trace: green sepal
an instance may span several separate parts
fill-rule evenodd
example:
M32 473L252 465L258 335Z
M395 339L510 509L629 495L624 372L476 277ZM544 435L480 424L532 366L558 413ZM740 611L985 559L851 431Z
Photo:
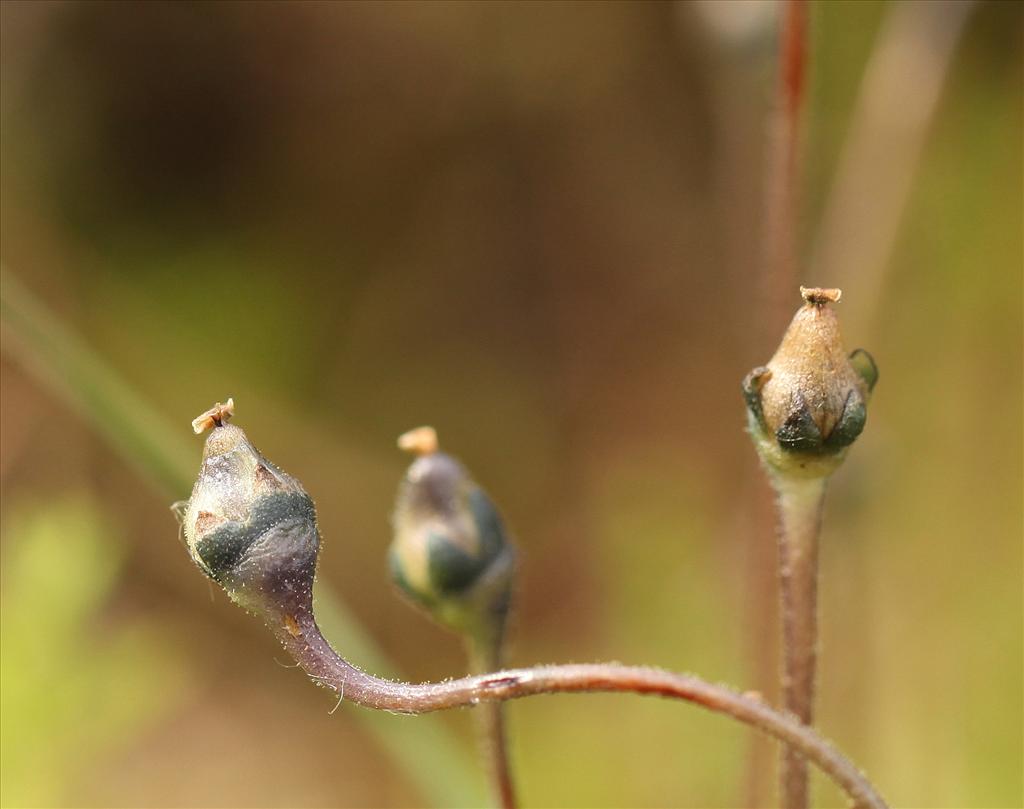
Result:
M742 382L742 390L748 410L762 430L767 430L761 402L761 389L771 376L769 369L764 366L759 366L746 375Z
M485 560L482 554L479 556L468 554L450 538L442 534L431 532L427 539L428 569L432 587L439 597L448 597L463 591L472 585L486 567L489 560Z
M866 350L858 348L849 355L849 361L854 370L867 386L867 391L870 394L877 383L879 375L878 367L873 358Z
M250 548L273 526L287 519L298 518L312 521L315 525L315 509L311 499L306 494L290 493L273 493L260 498L253 507L248 522L228 521L196 543L194 559L208 576L218 582L223 583L225 576L236 567Z
M815 452L820 450L823 444L823 440L819 427L815 422L809 409L803 399L797 394L796 405L783 424L775 433L776 439L782 449L791 452Z
M867 414L866 407L863 397L856 391L851 391L845 403L843 413L825 443L826 447L830 449L839 449L853 443L864 429Z
M467 502L477 529L480 542L480 557L488 564L501 552L507 543L506 533L501 517L488 496L482 489L475 487L467 494Z

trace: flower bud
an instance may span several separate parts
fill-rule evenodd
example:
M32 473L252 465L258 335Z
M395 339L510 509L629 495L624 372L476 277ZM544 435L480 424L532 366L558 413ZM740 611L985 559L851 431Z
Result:
M804 478L825 477L836 468L865 425L867 403L879 375L874 361L866 351L859 349L847 356L843 348L837 319L830 304L840 301L841 290L800 287L805 303L796 313L775 354L766 366L755 368L742 382L748 409L748 425L762 460L774 473Z
M458 461L437 449L436 432L427 426L402 435L399 446L420 456L411 464L401 484L392 521L394 534L388 560L394 581L416 603L426 609L439 622L455 630L472 633L500 631L508 609L515 554L495 506Z
M218 405L192 422L197 432L213 427L205 444L201 468L191 495L184 508L183 526L187 548L193 560L205 574L220 584L236 602L253 612L282 612L288 616L310 611L319 543L314 504L299 482L268 461L253 445L241 429L225 422L233 411L230 399L228 406Z

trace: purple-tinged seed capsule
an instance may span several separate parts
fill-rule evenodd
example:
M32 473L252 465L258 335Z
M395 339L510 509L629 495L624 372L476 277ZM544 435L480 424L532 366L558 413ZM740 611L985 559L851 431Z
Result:
M183 529L189 554L201 570L225 589L233 600L249 610L276 622L311 613L313 584L320 542L314 505L299 481L278 468L259 452L240 428L226 423L233 411L233 402L229 399L227 405L219 404L196 419L193 425L197 432L212 428L204 447L201 467L189 500L184 506Z
M460 632L478 633L500 633L509 607L515 553L495 505L456 459L438 450L437 433L430 427L421 427L403 434L398 441L399 447L418 456L410 466L400 486L392 521L394 531L388 559L392 578L411 600L427 610L437 621Z

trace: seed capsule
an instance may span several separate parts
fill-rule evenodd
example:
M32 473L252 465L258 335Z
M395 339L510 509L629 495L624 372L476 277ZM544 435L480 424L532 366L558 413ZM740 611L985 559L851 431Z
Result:
M201 468L184 511L183 526L188 553L204 573L224 587L232 599L254 612L265 612L269 607L290 614L311 609L312 586L315 575L319 541L314 504L298 480L276 467L257 450L240 428L226 423L222 405L218 405L195 420L213 427L205 444Z
M393 579L412 600L432 614L439 622L459 631L475 631L501 625L508 608L514 563L514 550L508 539L501 517L487 494L476 484L458 461L437 449L436 433L429 426L405 433L399 440L399 446L420 455L409 468L401 484L393 517L394 538L389 553L389 564Z
M800 287L805 303L796 313L775 354L766 366L756 368L744 379L743 389L748 408L748 425L763 461L775 472L803 477L822 477L830 474L841 461L846 451L865 427L868 400L878 377L877 367L869 354L861 348L847 356L843 348L837 319L830 305L840 300L841 290Z

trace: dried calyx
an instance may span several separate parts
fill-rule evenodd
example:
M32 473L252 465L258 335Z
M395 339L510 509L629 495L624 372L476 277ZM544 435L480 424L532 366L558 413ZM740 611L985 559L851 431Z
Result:
M831 305L840 301L840 289L800 288L805 304L796 313L775 354L766 366L756 368L744 379L743 387L748 409L748 425L762 460L776 474L810 478L828 476L841 461L846 451L865 427L867 403L879 375L874 361L866 351L858 349L848 356L842 345L838 321Z
M436 432L427 426L404 433L398 440L399 447L418 455L401 483L392 520L394 535L388 558L392 577L406 595L444 625L464 633L500 632L508 609L515 554L496 507L457 460L438 450Z
M312 590L320 541L313 502L298 481L271 463L255 448L241 428L226 423L233 410L233 402L229 399L227 405L218 404L192 422L197 432L212 428L205 444L200 472L184 511L183 526L189 554L202 571L226 590L232 599L250 611L270 617L309 615L312 609Z

